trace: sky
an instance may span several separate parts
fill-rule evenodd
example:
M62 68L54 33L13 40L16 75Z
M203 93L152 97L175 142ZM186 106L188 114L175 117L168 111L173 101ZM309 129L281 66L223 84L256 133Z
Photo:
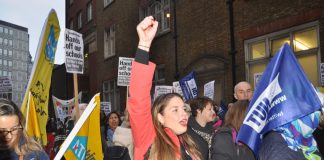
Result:
M8 22L17 25L28 28L29 40L29 49L33 62L35 56L42 29L46 19L51 9L53 9L56 11L59 21L61 30L54 62L56 64L60 64L64 63L65 59L64 52L64 43L65 19L65 0L0 0L0 20Z

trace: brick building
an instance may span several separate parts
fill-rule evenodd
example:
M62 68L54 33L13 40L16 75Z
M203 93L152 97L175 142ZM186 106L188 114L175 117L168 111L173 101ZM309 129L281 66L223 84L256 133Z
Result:
M140 20L147 15L152 15L160 21L158 33L152 45L150 59L158 65L154 78L154 84L172 85L174 81L181 78L193 70L195 71L199 94L203 95L203 84L215 79L215 99L218 103L222 98L226 103L233 101L233 84L242 80L248 80L254 87L254 76L262 73L271 58L282 44L286 42L290 44L312 83L316 86L321 86L319 64L324 60L320 49L324 47L324 3L320 0L309 1L305 0L295 1L291 0L281 1L271 0L267 1L251 0L232 1L228 0L219 1L201 0L194 1L176 0L134 0L123 1L111 0L82 0L77 1L66 0L67 12L66 20L67 28L83 33L87 66L85 76L88 76L89 84L88 89L89 97L101 91L102 100L112 102L114 110L123 111L126 103L126 87L117 86L118 57L133 57L138 41L135 27ZM233 14L233 26L230 22L231 10ZM94 19L88 20L89 10ZM235 61L233 61L232 53L235 53ZM234 35L234 41L231 41L231 35ZM234 32L231 33L231 25Z

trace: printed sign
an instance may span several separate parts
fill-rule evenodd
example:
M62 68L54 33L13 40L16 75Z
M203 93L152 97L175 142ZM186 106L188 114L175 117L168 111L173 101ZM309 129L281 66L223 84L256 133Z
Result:
M129 86L131 70L132 66L132 62L134 59L135 58L119 57L118 75L118 79L117 84L119 86Z
M11 78L7 76L0 76L0 93L5 93L12 92L12 87Z
M79 33L72 30L66 29L65 32L65 56L66 60L65 61L66 69L68 73L76 73L83 74L84 66L84 62L83 45L83 41L82 34Z
M111 111L111 103L109 102L100 102L100 110L104 111L105 115L108 115Z
M154 99L155 99L159 96L165 94L174 92L173 91L173 86L155 86L155 88Z
M215 80L211 81L205 84L204 87L204 96L208 97L213 100L214 98L214 85L215 81L213 81Z

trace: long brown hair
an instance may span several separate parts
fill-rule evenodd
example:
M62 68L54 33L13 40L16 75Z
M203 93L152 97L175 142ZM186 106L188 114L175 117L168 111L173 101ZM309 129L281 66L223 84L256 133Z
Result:
M19 123L23 129L18 133L17 138L15 141L14 148L13 148L18 155L24 155L34 151L39 151L43 150L40 144L39 144L32 138L28 137L26 132L25 129L25 119L22 113L18 107L12 101L5 99L0 98L0 117L3 116L17 116L19 120Z
M177 97L181 99L183 98L178 94L174 93L168 93L170 94L165 94L160 96L155 100L151 109L152 118L154 127L156 132L156 137L154 141L149 155L150 159L169 160L176 160L177 155L178 153L180 155L179 151L177 147L172 140L167 134L164 129L163 125L159 122L158 118L157 118L159 113L162 114L165 108L168 104L172 98ZM185 148L190 154L192 158L196 159L200 159L200 154L190 136L188 136L186 132L178 136L181 141L182 144L184 144Z
M247 100L240 100L232 104L234 105L230 107L225 116L225 119L224 126L228 127L232 127L233 128L238 132L244 120L245 114L249 104L249 101Z

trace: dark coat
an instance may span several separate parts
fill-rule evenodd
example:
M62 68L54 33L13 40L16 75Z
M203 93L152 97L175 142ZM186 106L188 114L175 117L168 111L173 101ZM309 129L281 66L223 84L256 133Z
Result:
M212 140L211 157L212 160L255 160L254 156L252 152L248 147L244 146L240 146L234 143L233 137L232 134L232 129L228 127L221 127L220 129L216 131L214 135Z
M209 151L208 142L200 135L196 132L193 130L195 130L209 134L210 137L212 137L213 129L213 127L211 123L207 123L205 127L201 127L194 118L195 117L190 117L189 120L187 132L190 135L197 146L199 151L200 151L203 160L208 160L209 158Z
M286 142L280 134L276 132L273 131L267 134L266 134L263 140L258 154L259 160L274 160L278 159L283 160L304 160L306 159L301 151L295 151L289 148Z

